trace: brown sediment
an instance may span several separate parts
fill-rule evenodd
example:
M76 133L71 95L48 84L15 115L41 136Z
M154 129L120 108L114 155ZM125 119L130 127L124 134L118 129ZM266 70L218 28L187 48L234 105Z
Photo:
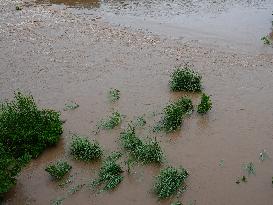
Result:
M192 42L183 42L119 27L114 27L97 18L97 13L87 16L74 14L65 8L56 8L42 5L25 7L22 11L16 11L15 6L18 2L2 1L0 24L0 72L1 100L12 97L13 91L19 89L32 94L41 106L49 107L62 111L62 118L66 120L61 142L56 146L45 151L37 160L33 160L22 172L14 189L6 195L5 204L50 204L52 200L64 197L63 204L170 204L171 200L159 202L152 192L153 177L158 174L160 167L139 165L132 168L131 176L124 172L125 179L115 191L98 194L88 188L88 184L96 176L101 162L86 164L73 160L69 154L69 144L74 133L97 139L108 153L120 148L118 140L119 134L135 116L146 114L148 123L144 128L136 131L143 136L157 137L166 155L165 165L184 166L191 174L187 182L187 190L180 198L185 205L196 200L196 204L209 205L227 204L254 205L271 205L273 200L272 187L271 183L273 163L271 158L260 163L259 154L264 148L272 156L273 138L272 134L273 110L273 97L272 93L273 79L273 59L272 52L263 52L259 54L245 54ZM152 111L160 112L168 102L186 94L182 93L170 93L168 85L169 75L173 68L182 64L189 61L203 77L204 92L212 96L213 108L206 116L200 116L195 112L189 117L185 119L181 130L173 134L153 133L151 128L160 116L152 117ZM62 157L68 160L73 167L71 171L72 182L62 188L52 181L44 169L47 164ZM114 109L127 116L121 126L111 131L102 131L97 135L93 132L99 120L110 114ZM251 161L255 163L257 175L249 177L247 183L235 184L236 179L245 174L242 169L242 165ZM121 99L113 104L107 100L107 91L112 87L121 90ZM63 111L64 104L72 100L81 106L77 110ZM81 190L73 194L69 194L70 189L79 184L87 184ZM190 95L195 105L199 103L200 94ZM223 159L223 166L218 165Z

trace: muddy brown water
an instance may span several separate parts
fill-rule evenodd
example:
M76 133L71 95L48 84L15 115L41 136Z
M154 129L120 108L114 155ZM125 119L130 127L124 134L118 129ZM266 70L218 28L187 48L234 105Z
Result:
M77 14L88 15L95 11L102 15L103 19L115 25L122 25L136 30L140 29L146 31L151 32L171 38L179 39L185 42L190 41L198 41L201 43L207 43L211 46L221 47L235 51L260 53L261 52L269 52L273 49L268 49L268 46L264 46L261 42L261 37L268 35L272 32L272 18L273 0L226 0L222 1L202 0L185 0L187 1L173 0L162 1L160 0L115 0L77 0L49 0L51 1L38 0L39 3L49 2L54 5L58 5L67 7Z
M53 108L60 111L65 122L61 141L57 146L46 150L38 159L32 161L22 172L15 188L6 195L4 204L49 204L55 200L62 199L63 204L150 204L171 204L176 198L159 202L152 192L154 176L158 174L160 167L138 165L133 167L131 176L124 172L124 181L113 192L95 193L85 187L73 194L72 190L75 186L88 183L95 178L101 162L86 164L73 160L69 154L69 144L74 133L97 139L102 145L106 153L119 149L118 138L119 134L135 116L146 114L148 125L136 132L142 136L157 137L166 155L166 161L162 166L184 166L190 173L187 183L187 191L177 197L183 204L220 205L272 205L273 197L272 179L273 173L273 131L273 97L272 93L273 79L273 57L270 51L264 51L259 54L237 52L227 49L219 48L198 42L189 42L120 27L114 27L99 17L105 18L96 12L84 15L78 14L65 7L29 4L28 2L14 2L1 0L0 37L0 100L12 98L14 89L32 93L40 106ZM192 98L195 105L200 101L200 94L170 93L168 85L169 75L175 66L181 65L187 61L194 65L194 69L202 74L204 91L212 96L214 109L204 116L200 116L195 112L184 120L181 130L173 134L153 133L150 127L157 118L152 116L152 112L160 112L168 102L182 96L188 96ZM73 167L70 174L71 182L63 187L52 181L44 169L47 164L58 159L67 159ZM93 131L98 121L112 112L114 109L127 116L121 126L111 131L102 131L96 136ZM236 179L246 174L242 167L247 162L254 162L256 169L256 176L247 176L248 182L236 184ZM107 91L112 87L121 90L121 99L112 105L107 99ZM64 104L72 100L80 105L78 109L71 111L63 111ZM265 149L270 157L262 163L259 159L259 153ZM27 6L18 12L14 8L17 3Z

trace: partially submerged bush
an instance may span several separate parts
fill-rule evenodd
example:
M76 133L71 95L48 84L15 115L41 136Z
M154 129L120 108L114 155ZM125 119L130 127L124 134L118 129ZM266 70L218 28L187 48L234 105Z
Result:
M142 141L141 139L136 136L134 128L129 127L127 130L122 133L121 134L120 138L122 146L127 150L128 150L132 157L138 161L140 161L144 163L161 163L163 159L163 153L161 149L161 148L156 140L150 140L147 142Z
M59 113L52 110L39 110L32 96L25 96L19 92L15 94L15 98L13 101L4 103L0 105L0 168L0 195L10 190L15 184L17 175L25 164L30 161L31 158L36 158L46 147L54 145L59 141L62 130L62 125Z
M107 130L112 129L119 125L122 121L122 119L121 114L117 112L113 112L112 115L107 118L108 119L103 119L98 126L99 129L103 129Z
M189 174L188 173L185 169L181 168L178 168L168 167L166 168L161 170L159 175L156 178L154 187L154 191L158 197L158 198L163 199L167 198L175 194L181 187L184 183Z
M171 75L171 79L169 83L170 87L172 91L184 91L197 92L201 91L201 76L197 73L191 69L186 65L186 66L181 68L177 68Z
M99 174L98 179L95 180L92 185L95 186L103 186L103 191L111 190L117 187L123 179L123 177L121 174L123 171L120 165L116 162L119 158L121 155L116 153L112 153L103 163L102 166L99 171Z
M71 170L72 166L70 165L65 161L59 161L55 163L47 166L45 169L45 171L46 171L55 179L59 180L61 179Z
M87 139L82 137L76 137L72 142L70 147L70 151L74 158L78 160L89 161L96 160L102 157L102 149L98 143L96 142L91 142Z
M198 108L197 112L201 114L205 114L206 113L210 110L211 110L212 106L212 102L211 101L210 96L206 95L207 94L202 94L201 102L198 106Z
M14 101L5 103L1 105L0 112L0 141L9 153L16 158L26 154L28 154L35 158L43 151L46 147L54 145L59 141L62 130L62 123L60 119L60 113L56 112L52 110L39 110L32 96L25 96L20 93L16 93Z
M4 148L2 144L0 144L0 168L1 166L0 173L0 198L4 193L9 191L16 183L16 177L18 173L19 173L21 169L21 165L18 160L17 160L7 153Z
M177 128L181 126L183 117L185 114L189 114L193 111L193 107L191 99L183 97L178 100L168 105L164 108L164 113L163 117L161 121L161 126L164 131L169 132L176 130Z
M108 95L111 102L115 102L119 100L120 98L120 91L117 89L113 88L112 87L109 91Z

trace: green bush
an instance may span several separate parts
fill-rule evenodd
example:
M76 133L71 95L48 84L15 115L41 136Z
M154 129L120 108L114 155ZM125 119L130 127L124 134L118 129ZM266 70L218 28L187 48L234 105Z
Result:
M93 143L88 140L88 139L80 137L78 137L74 139L71 144L70 149L71 154L73 155L75 159L79 160L88 161L96 160L102 157L102 149L98 143L96 142Z
M60 114L52 110L39 110L32 96L25 96L19 92L15 94L15 99L10 102L5 102L0 105L0 164L0 196L11 189L15 185L17 176L24 165L32 158L36 158L46 147L54 145L58 142L62 131L62 124L60 118Z
M16 183L16 177L19 172L20 172L21 168L21 164L14 158L7 153L4 148L2 144L0 144L0 168L1 166L0 173L0 198L4 193L9 191Z
M103 185L103 189L104 191L111 190L117 187L123 179L123 177L121 174L123 171L121 167L116 161L120 158L121 154L113 153L103 162L102 166L99 171L99 174L98 179L97 179L93 182L93 186L98 186Z
M201 91L201 76L197 73L191 69L186 65L186 66L181 68L177 68L171 75L171 79L169 83L170 87L172 91L184 91L197 92Z
M162 129L167 132L170 132L175 130L179 127L181 126L183 117L185 114L189 114L193 111L193 107L191 99L181 97L179 100L168 105L164 108L164 114L162 119L161 122Z
M130 127L126 130L127 131L122 132L120 136L121 143L123 147L124 148L129 151L129 152L133 158L144 163L161 163L163 159L163 153L161 149L161 148L156 140L150 140L147 142L145 142L140 139L136 136L134 128Z
M7 150L13 157L17 158L27 154L31 155L35 159L46 147L54 145L59 141L62 130L62 124L60 118L60 113L56 112L52 110L39 110L32 96L25 96L18 92L15 96L15 101L5 103L1 105L0 110L0 141Z
M70 165L65 161L59 161L55 163L47 166L45 169L45 171L46 171L55 179L59 180L61 179L71 170L72 166Z
M210 110L211 110L212 106L212 102L211 101L210 96L206 95L207 94L202 94L201 101L202 102L198 105L198 109L197 112L201 114L205 114L206 113Z
M178 168L168 167L166 168L161 170L159 175L157 176L155 180L154 191L158 197L158 198L163 199L167 198L173 195L178 191L185 181L189 174L188 173L185 169L181 168Z

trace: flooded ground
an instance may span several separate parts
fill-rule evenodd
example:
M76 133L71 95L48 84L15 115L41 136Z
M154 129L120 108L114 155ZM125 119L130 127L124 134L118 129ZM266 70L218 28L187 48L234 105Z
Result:
M189 171L190 176L187 182L187 191L177 198L187 205L234 205L272 205L273 148L273 97L272 93L273 79L273 58L271 49L259 44L262 49L257 52L244 52L240 49L236 50L227 48L221 44L216 45L208 41L202 42L190 41L168 37L161 26L161 35L113 25L123 14L117 13L105 2L91 3L95 10L77 10L63 6L39 4L28 2L0 0L0 95L2 100L11 98L17 89L32 93L41 106L53 108L62 112L62 118L66 121L61 141L56 147L46 150L37 160L33 160L22 172L14 189L6 195L4 203L8 205L32 204L47 205L59 199L64 204L133 204L166 205L176 200L158 201L152 192L153 179L161 167L140 165L134 167L131 175L124 173L125 179L115 191L107 193L94 193L86 186L74 193L76 186L88 183L96 176L100 163L84 164L74 160L69 156L68 146L74 133L96 138L108 153L119 148L118 139L119 134L135 116L146 114L148 125L136 132L143 136L157 137L166 155L166 161L163 167L169 165L177 166L181 165ZM188 61L203 77L204 91L213 97L213 109L209 114L202 117L195 113L185 120L180 131L172 134L153 133L150 126L157 120L151 113L158 112L170 101L186 94L182 93L171 93L168 86L169 76L175 66L182 65ZM61 187L56 183L51 181L44 169L47 164L55 160L66 158L72 165L71 182ZM117 110L126 116L121 126L111 131L104 131L95 136L93 131L98 121L113 111ZM246 183L235 184L236 180L246 174L242 166L252 161L256 168L256 176L249 176ZM107 100L107 92L111 87L120 89L122 98L114 105ZM71 111L63 111L64 104L72 100L80 105L78 109ZM249 8L256 10L270 1L253 1ZM234 5L244 6L235 1L221 1L225 10ZM263 162L259 160L259 153L265 149L270 157ZM121 9L124 15L139 14L137 7L131 10ZM264 28L263 33L270 32L270 24L263 22L256 24ZM151 11L157 10L155 6L151 6L149 16L155 15L155 20L162 18ZM195 105L199 102L200 94L190 95ZM21 11L14 10L17 4L23 6ZM252 49L260 43L259 39L251 45ZM219 6L214 15L222 12ZM186 14L181 11L181 15L195 15L190 13ZM168 21L175 18L174 14ZM107 14L108 8L112 11ZM268 12L268 7L263 10Z
M87 15L95 11L102 15L105 20L115 25L120 25L139 30L140 29L162 35L172 38L180 39L185 42L190 41L197 41L201 43L207 43L211 46L222 47L225 49L230 49L243 52L253 52L257 53L264 52L269 52L271 50L261 44L261 37L269 34L272 30L272 18L273 0L220 0L185 0L187 1L171 0L164 1L158 0L135 0L137 1L126 0L94 1L82 0L78 1L72 0L52 0L47 3L64 6L72 8L72 12L79 14ZM39 3L43 3L46 1L38 0ZM77 8L75 11L73 8Z

